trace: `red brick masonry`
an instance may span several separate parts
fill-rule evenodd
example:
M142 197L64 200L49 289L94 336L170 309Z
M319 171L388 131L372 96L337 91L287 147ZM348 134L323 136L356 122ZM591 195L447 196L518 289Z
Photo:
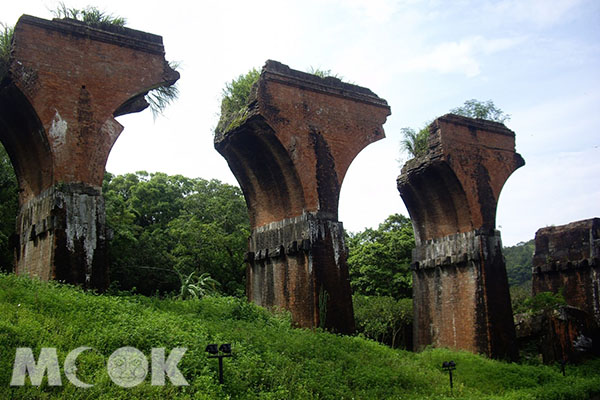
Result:
M158 86L173 84L180 76L165 61L162 37L126 28L114 27L107 30L93 28L74 20L49 20L23 15L15 26L9 73L0 84L0 138L14 165L20 189L20 211L17 223L19 238L16 272L46 279L56 279L101 289L108 285L105 215L101 189L105 166L110 150L123 128L113 117L144 109L147 105L143 98L149 90Z
M533 279L532 284L533 294L546 291L557 293L561 290L568 305L576 307L589 313L600 325L600 218L593 218L560 226L543 228L538 230L535 237L535 252L533 260Z
M339 332L353 332L354 322L342 222L338 222L338 204L340 189L347 169L358 153L370 143L385 138L382 126L390 112L387 103L368 89L345 83L333 77L324 78L294 70L275 61L267 61L249 102L247 114L240 123L215 135L215 148L226 158L244 193L248 207L252 229L247 260L247 291L249 299L259 305L290 310L294 321L304 327L323 326Z
M397 181L399 191L410 214L415 232L416 248L413 254L414 343L416 350L430 345L463 349L497 358L517 359L515 335L505 266L501 251L500 233L495 230L496 205L502 187L512 172L524 164L523 158L515 152L515 134L500 123L448 114L435 120L429 127L428 153L406 163Z

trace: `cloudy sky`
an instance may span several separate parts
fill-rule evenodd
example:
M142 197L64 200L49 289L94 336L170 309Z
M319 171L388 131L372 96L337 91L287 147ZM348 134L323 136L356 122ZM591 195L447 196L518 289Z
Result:
M81 8L91 4L115 15L125 17L130 28L162 35L168 60L180 62L180 98L155 122L150 111L118 118L125 127L110 156L106 170L119 174L141 170L215 179L237 185L225 161L213 148L212 133L217 121L223 84L255 67L260 68L267 59L274 59L302 71L311 67L330 70L386 99L393 112L384 126L387 138L367 147L352 164L343 185L340 202L340 219L351 232L376 226L392 213L408 214L397 191L395 181L406 155L400 152L401 127L418 127L473 98L492 101L513 118L505 125L516 132L517 150L527 162L508 179L499 201L497 222L506 246L533 238L537 228L600 216L600 0L481 0L429 1L407 0L200 1L110 0L96 1L64 0L68 7ZM49 19L57 1L18 0L2 3L0 21L13 25L22 13Z

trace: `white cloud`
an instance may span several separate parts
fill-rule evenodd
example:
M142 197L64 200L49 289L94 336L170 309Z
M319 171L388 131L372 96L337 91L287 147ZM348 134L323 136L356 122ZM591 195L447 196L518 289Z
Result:
M395 0L339 0L339 5L350 8L354 12L367 18L371 22L383 23L389 21L392 16L397 9L400 2Z
M486 13L496 14L501 19L508 19L514 21L533 24L539 28L547 28L565 19L572 10L583 1L580 0L508 0L493 4L490 9Z
M600 102L600 95L590 86L589 92L580 94L578 88L572 88L573 92L566 96L551 96L547 94L532 97L540 102L516 109L512 114L512 119L509 125L516 132L517 148L525 157L536 156L563 151L581 151L585 149L600 146L600 137L597 132L600 127L600 121L597 111L597 107Z
M526 159L526 165L510 177L502 191L498 207L497 223L501 228L504 245L510 245L533 238L536 231L540 228L551 225L560 225L584 219L600 216L600 165L596 161L600 156L600 148L592 148L577 152L565 152Z
M416 55L403 66L404 71L424 71L431 70L443 73L457 73L466 75L468 77L475 77L481 73L481 57L485 56L509 49L522 40L518 38L487 39L480 36L474 36L455 42L445 42L437 45L425 54Z

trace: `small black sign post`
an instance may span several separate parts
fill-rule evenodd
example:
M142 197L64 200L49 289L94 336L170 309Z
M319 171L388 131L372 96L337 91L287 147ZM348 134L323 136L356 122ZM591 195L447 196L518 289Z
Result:
M219 347L216 343L207 345L205 350L210 354L207 358L218 358L219 372L219 383L223 385L223 357L232 357L231 350L231 344L221 344Z
M443 362L442 367L443 370L449 372L449 377L451 393L452 395L453 387L453 376L452 371L456 369L456 365L454 361L451 361L447 362Z

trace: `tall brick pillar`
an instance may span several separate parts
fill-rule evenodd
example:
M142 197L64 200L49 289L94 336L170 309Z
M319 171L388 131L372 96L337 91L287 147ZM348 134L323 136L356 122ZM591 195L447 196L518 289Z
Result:
M252 302L262 306L283 308L291 311L294 322L303 327L322 326L343 333L354 331L354 319L346 258L347 254L342 223L338 221L338 203L340 188L349 165L360 151L369 144L385 137L382 126L390 112L387 103L367 89L342 82L334 78L323 78L293 70L275 61L267 61L251 96L246 113L215 136L215 147L227 160L245 195L252 229L247 260L247 295Z
M73 20L47 20L25 15L16 24L8 74L0 83L0 138L13 162L20 189L20 209L17 222L19 241L16 260L16 273L40 277L45 280L55 279L100 289L106 288L108 281L105 214L101 189L105 166L110 150L123 128L113 117L143 110L147 105L143 97L151 88L174 83L180 76L165 62L162 37L126 28L95 29Z
M533 260L532 290L534 295L538 293L547 291L555 293L562 292L567 304L585 311L595 318L596 322L600 325L600 218L593 218L559 226L542 228L537 231L535 237L535 252Z
M517 353L506 271L501 249L500 233L495 228L496 206L501 189L511 173L525 163L515 151L515 134L502 124L449 114L435 120L429 127L428 154L406 162L397 181L399 191L411 216L415 233L416 248L413 254L413 266L414 343L416 350L428 345L463 349L497 358L516 359Z

